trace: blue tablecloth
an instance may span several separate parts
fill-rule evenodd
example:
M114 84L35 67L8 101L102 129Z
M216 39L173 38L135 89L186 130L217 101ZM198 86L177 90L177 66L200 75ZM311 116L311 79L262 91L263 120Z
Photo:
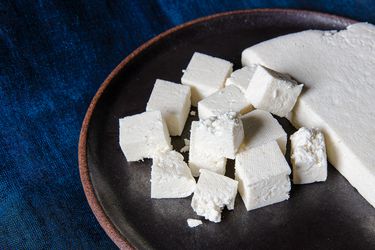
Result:
M95 219L85 199L78 172L77 153L77 145L81 124L88 105L100 84L115 66L128 54L142 43L161 32L173 26L198 17L220 12L237 9L267 7L296 8L314 10L341 15L362 21L375 22L375 4L372 0L362 1L347 0L335 1L294 1L290 0L216 1L175 1L169 0L147 1L78 1L58 1L2 0L0 4L0 179L0 249L106 249L115 247Z

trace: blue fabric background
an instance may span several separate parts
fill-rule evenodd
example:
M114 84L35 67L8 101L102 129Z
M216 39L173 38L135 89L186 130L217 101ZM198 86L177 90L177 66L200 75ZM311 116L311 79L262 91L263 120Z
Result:
M107 249L115 247L96 221L86 201L79 178L77 158L77 145L81 123L88 105L100 84L115 66L128 54L142 43L161 32L173 26L198 17L220 12L237 9L268 7L284 7L314 10L337 14L359 20L375 23L375 4L372 0L362 1L347 0L329 1L258 0L250 1L205 1L201 0L183 1L160 0L156 1L59 1L1 0L0 6L0 249Z

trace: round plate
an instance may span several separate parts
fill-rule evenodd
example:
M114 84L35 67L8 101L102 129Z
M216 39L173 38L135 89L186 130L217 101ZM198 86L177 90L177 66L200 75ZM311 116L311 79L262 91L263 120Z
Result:
M193 53L197 51L229 60L234 63L234 68L239 69L242 50L259 42L285 34L310 29L342 29L354 21L345 18L313 12L292 10L263 10L229 12L202 18L176 27L161 34L143 45L123 60L108 77L97 92L88 110L82 126L79 145L79 163L82 182L89 203L100 224L115 243L122 248L204 249L209 248L222 248L226 249L245 248L264 249L277 248L302 248L306 249L325 248L345 248L368 249L375 247L375 211L342 176L331 165L327 182L292 187L291 198L287 201L252 211L247 212L239 196L237 197L234 211L223 211L221 224L217 224L206 221L199 227L192 229L187 226L186 218L197 218L190 205L191 197L183 199L163 199L159 200L150 198L150 160L128 163L120 150L118 139L118 119L144 111L156 78L178 82ZM182 137L173 139L174 148L178 150L183 146L183 138L189 138L189 124L187 124ZM286 120L281 119L284 128L290 133L294 130ZM233 161L229 161L227 167L227 175L233 176Z

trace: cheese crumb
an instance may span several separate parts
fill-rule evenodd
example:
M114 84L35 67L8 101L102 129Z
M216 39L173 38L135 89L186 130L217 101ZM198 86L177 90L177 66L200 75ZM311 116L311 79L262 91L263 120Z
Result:
M193 228L203 224L204 223L200 220L198 219L194 219L188 218L190 219L187 219L188 226L191 228Z
M195 116L196 115L196 111L191 111L190 114L191 116Z

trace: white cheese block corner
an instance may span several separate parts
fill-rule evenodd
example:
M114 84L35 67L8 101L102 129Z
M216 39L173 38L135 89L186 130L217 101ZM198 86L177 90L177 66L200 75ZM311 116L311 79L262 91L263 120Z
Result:
M191 205L194 211L200 216L204 216L206 219L217 223L221 221L221 212L225 205L229 211L234 209L235 198L237 193L238 182L237 181L225 176L217 174L208 170L202 169L200 171L200 177L196 186L192 200Z
M119 119L119 143L123 153L128 161L137 161L146 158L152 158L157 151L166 151L172 149L171 142L167 126L160 111L151 111L149 112L144 112L140 114L129 116Z
M179 153L175 151L169 151L165 152L158 152L154 155L153 159L153 163L151 169L151 198L181 198L186 197L192 194L195 188L196 182L192 175L188 166L184 161L184 157Z
M257 67L258 66L254 64L252 65L246 66L240 69L234 71L226 81L225 84L226 87L231 85L235 85L236 86L244 93L245 93L248 87L250 81Z
M327 159L324 135L319 129L302 127L290 137L291 143L291 160L293 168L293 184L306 184L315 182L324 181L327 179Z
M246 208L248 211L269 205L289 199L289 193L291 186L289 176L291 172L289 166L276 141L272 141L260 146L248 149L237 154L235 162L235 179L239 181L238 189Z
M196 107L198 102L204 98L212 94L220 89L224 87L225 82L228 77L232 72L233 64L225 60L207 55L201 53L195 52L192 57L181 79L182 84L187 85L191 87L191 101L192 105Z
M185 85L175 83L163 80L157 79L155 83L150 97L146 107L146 111L151 111L160 110L165 121L168 127L169 132L171 136L177 136L181 135L187 119L189 112L191 104L190 98L191 94L190 87Z
M245 150L251 148L260 146L274 140L277 142L283 154L287 153L286 152L287 138L287 134L279 123L269 112L261 110L255 110L241 117L243 123L244 133L244 138L243 142L241 146L241 150Z
M243 93L239 88L234 85L230 85L220 90L198 102L198 114L200 119L205 119L214 116L233 111L232 112L243 114L250 112L253 108L249 101L248 102Z
M358 23L349 26L344 30L338 32L334 31L321 31L311 30L282 36L253 46L243 51L242 56L242 64L247 65L258 63L279 72L289 74L297 80L306 86L288 119L297 127L316 127L321 129L325 135L328 159L337 169L358 191L371 205L375 206L375 83L375 26L367 23Z

